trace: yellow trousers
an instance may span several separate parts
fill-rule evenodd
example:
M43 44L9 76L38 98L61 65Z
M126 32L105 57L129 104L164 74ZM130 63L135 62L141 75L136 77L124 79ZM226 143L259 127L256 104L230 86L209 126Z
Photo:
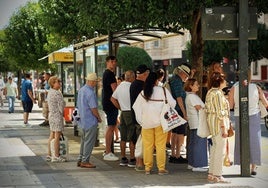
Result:
M159 171L161 170L165 170L166 162L166 146L167 134L169 133L164 133L161 125L155 128L147 129L142 128L142 133L143 153L143 157L145 168L146 171L150 171L152 169L153 165L153 153L155 148L156 150L156 163Z

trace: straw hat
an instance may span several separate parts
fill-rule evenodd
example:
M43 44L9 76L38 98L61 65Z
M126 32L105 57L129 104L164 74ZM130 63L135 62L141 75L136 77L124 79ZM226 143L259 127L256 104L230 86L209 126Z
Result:
M188 78L190 76L191 68L190 66L186 64L181 64L183 65L178 66L178 69L182 71L186 74L188 75Z
M85 79L91 81L98 81L98 77L97 77L96 73L89 73Z

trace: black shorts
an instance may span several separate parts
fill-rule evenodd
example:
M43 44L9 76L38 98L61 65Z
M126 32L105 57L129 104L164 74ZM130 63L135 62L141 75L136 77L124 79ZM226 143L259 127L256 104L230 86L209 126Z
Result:
M118 110L116 109L111 109L113 110L105 111L105 113L107 117L107 125L110 126L116 126L118 115Z
M186 123L184 124L173 129L172 128L172 133L178 134L182 134L186 135L186 128L188 125L188 123Z
M24 112L25 112L29 113L32 112L33 104L33 102L31 101L22 101L22 104Z

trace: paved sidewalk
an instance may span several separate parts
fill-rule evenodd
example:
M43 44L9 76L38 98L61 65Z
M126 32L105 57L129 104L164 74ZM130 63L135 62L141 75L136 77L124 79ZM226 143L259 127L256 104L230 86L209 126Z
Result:
M33 126L24 128L22 127L23 119L22 109L16 101L15 113L9 115L6 106L0 112L0 187L33 187L37 188L46 187L52 188L67 187L153 187L209 187L213 188L220 187L249 187L263 188L268 186L268 132L263 125L262 152L263 165L258 168L256 177L240 177L240 166L225 167L223 174L232 183L228 184L211 184L206 181L207 174L203 172L193 172L187 169L187 164L173 164L167 163L167 168L171 174L164 176L159 176L156 170L150 175L145 175L144 172L137 172L132 168L119 166L119 161L115 162L110 162L102 160L102 154L104 150L103 141L103 128L100 127L102 134L100 139L101 143L99 147L95 147L91 161L98 167L94 169L85 169L76 166L76 159L79 152L80 137L74 136L73 131L73 127L66 127L65 134L68 138L69 142L69 160L65 163L50 163L45 161L45 157L47 152L47 141L50 130L46 127L41 127L37 125L43 121L43 119L40 108L35 104L33 112L30 114L29 123ZM119 144L115 144L115 151L118 157L120 153ZM233 150L233 138L230 139L231 151Z

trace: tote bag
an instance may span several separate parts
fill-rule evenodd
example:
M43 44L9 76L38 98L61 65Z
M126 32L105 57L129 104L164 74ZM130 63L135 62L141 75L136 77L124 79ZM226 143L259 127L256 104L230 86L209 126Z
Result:
M64 159L68 160L69 156L68 138L62 134L60 138L60 144L59 149L60 149L59 153L61 157L66 158ZM52 158L53 157L55 157L55 149L54 145L55 139L52 139L50 143L51 149Z
M166 95L166 92L164 88L163 89L165 97L165 98L162 110L160 115L161 117L160 119L163 130L163 132L167 132L174 128L175 128L181 125L186 123L187 121L180 116L175 109L171 107L168 103Z
M201 108L198 112L199 116L198 115L199 119L199 126L197 130L197 135L202 138L206 138L206 137L210 136L210 133L207 122L207 115L205 109Z

